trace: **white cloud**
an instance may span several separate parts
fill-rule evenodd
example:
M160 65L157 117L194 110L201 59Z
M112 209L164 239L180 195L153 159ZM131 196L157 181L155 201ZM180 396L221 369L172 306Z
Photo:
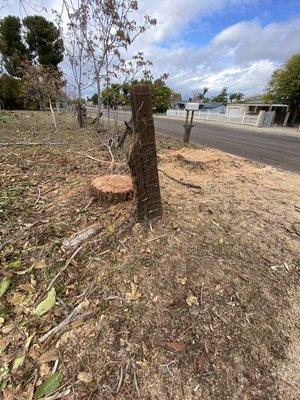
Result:
M244 21L226 28L214 38L213 43L217 46L224 46L226 50L231 50L237 63L242 63L246 61L251 61L260 60L266 58L275 61L283 61L292 54L300 50L300 16L283 23L271 23L263 28L258 21Z
M163 49L158 45L154 45L148 48L146 52L155 62L157 74L167 70L170 74L169 84L186 95L195 90L207 85L213 93L219 90L224 86L229 86L229 90L234 91L238 90L250 95L262 92L274 69L283 63L293 54L300 51L300 17L281 23L272 23L263 27L257 20L251 21L245 21L231 26L225 29L217 35L204 47L191 46L187 43L177 45L172 44L168 49Z

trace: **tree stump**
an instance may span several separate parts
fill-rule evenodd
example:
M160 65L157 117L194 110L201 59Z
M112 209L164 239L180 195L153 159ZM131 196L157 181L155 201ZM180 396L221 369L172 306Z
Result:
M154 124L152 112L152 100L150 86L146 84L134 85L131 90L131 99L133 127L132 144L129 152L128 161L134 185L136 202L136 216L138 221L160 217L162 214L162 210L157 162Z
M93 196L105 202L116 203L120 202L125 201L133 197L133 186L131 177L128 175L123 175L112 174L101 176L95 179L91 182L90 191Z

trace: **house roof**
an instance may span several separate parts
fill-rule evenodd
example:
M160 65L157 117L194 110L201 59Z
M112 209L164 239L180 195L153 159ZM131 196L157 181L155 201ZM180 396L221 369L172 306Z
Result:
M227 105L223 102L209 102L205 103L200 103L198 104L203 104L205 106L212 107L216 107L224 105Z

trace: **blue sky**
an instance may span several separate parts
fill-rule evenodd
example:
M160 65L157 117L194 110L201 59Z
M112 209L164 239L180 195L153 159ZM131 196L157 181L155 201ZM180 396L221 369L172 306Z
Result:
M293 18L296 14L300 15L300 0L289 0L291 1L278 0L254 1L245 6L239 7L232 7L228 12L223 9L219 12L209 14L201 19L196 18L188 24L187 28L183 33L182 38L185 40L198 45L204 45L210 41L217 34L224 29L239 22L256 19L260 22L263 27L273 22L281 22Z
M209 94L214 95L224 86L228 86L229 91L240 91L250 96L262 93L273 71L285 62L291 55L300 51L300 0L139 0L139 18L146 14L156 18L158 22L156 27L146 33L135 43L128 56L142 50L148 59L153 62L153 72L156 77L165 72L169 74L168 84L186 97L205 86L209 86ZM31 0L31 2L45 6L48 10L40 12L48 18L52 18L51 9L60 9L62 0ZM9 14L20 15L20 0L10 0L7 7L0 11L2 16ZM69 76L69 68L65 62L62 67ZM28 15L35 12L27 8ZM25 16L22 10L21 18Z

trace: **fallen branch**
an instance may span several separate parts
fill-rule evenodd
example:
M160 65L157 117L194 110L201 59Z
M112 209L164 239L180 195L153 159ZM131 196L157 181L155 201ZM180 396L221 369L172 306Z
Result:
M73 248L77 247L83 242L100 232L101 228L103 227L98 224L94 225L84 229L78 233L76 233L69 238L64 240L62 244L62 246L65 250L69 250Z
M198 185L191 183L182 181L175 178L167 174L167 173L160 169L157 170L161 172L164 174L164 175L175 182L180 184L186 187L197 189L203 190L202 189L204 188L200 185Z
M76 154L80 155L80 156L88 158L94 161L99 163L100 164L109 165L107 166L112 167L112 161L104 160L99 159L92 156L80 153L77 152ZM113 166L114 167L118 167L122 166L122 164L114 161Z
M98 159L92 156L80 153L77 152L76 154L80 155L80 156L88 158L99 163L106 164L111 164L111 162L107 160L104 160Z
M68 145L68 143L64 142L17 142L13 143L0 143L0 147L19 146L53 146Z
M39 337L39 342L42 343L46 341L49 337L61 331L68 325L72 322L76 320L77 320L90 317L94 313L90 312L84 312L83 310L85 303L86 305L85 301L77 305L67 317L60 323L50 330L40 338Z

